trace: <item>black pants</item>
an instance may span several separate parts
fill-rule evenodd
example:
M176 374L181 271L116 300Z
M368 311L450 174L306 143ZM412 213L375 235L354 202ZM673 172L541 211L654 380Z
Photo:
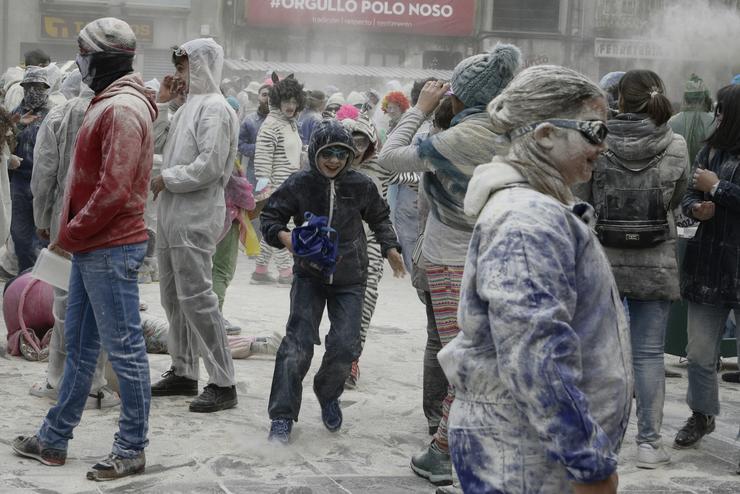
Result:
M314 345L320 345L319 327L324 310L327 306L331 326L325 341L325 352L321 366L314 378L314 391L322 406L336 399L342 394L345 382L350 373L352 362L359 357L361 317L365 288L364 284L342 285L328 285L316 278L295 276L291 290L291 308L285 334L277 354L268 409L270 419L285 418L297 420L302 400L302 382L309 369L314 351Z
M425 298L427 321L427 339L424 357L423 376L423 410L428 422L429 427L437 427L443 415L442 406L448 391L448 381L437 359L437 355L442 347L433 311L430 292L424 291Z

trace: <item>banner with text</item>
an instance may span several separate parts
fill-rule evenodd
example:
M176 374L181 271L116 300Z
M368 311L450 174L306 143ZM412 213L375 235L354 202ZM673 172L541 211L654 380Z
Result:
M410 1L390 0L245 0L244 18L248 25L258 27L277 27L294 26L332 29L341 28L355 30L443 36L469 36L473 34L475 26L476 0L414 0Z

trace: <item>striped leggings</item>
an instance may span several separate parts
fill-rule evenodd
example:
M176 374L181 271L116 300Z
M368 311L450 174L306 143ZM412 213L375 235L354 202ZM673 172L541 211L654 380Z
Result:
M278 249L269 245L264 238L260 240L260 253L256 260L256 264L259 266L269 266L271 259L274 258L276 266L280 271L292 268L293 261L291 253L286 249Z
M459 332L457 317L457 312L460 296L460 291L463 274L463 266L444 266L427 263L426 268L434 316L442 347L446 346ZM434 440L441 451L449 452L448 440L448 419L450 408L454 400L455 393L453 388L449 385L447 394L442 406L442 417Z
M360 335L360 353L363 350L368 330L376 305L378 297L378 286L383 274L384 264L380 245L372 238L368 238L367 246L368 260L368 273L363 304Z

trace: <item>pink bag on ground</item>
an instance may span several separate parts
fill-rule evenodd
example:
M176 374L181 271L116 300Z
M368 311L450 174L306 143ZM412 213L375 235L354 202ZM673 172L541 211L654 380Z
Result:
M52 286L42 281L31 277L30 273L25 273L10 281L6 287L3 297L3 314L7 332L7 351L10 355L17 356L21 355L30 360L46 360L48 356L48 347L51 335L51 329L54 325L53 306L54 298Z

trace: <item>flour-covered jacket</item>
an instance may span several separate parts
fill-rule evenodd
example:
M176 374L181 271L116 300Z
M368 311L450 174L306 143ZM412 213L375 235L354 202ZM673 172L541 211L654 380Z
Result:
M211 40L199 40L186 42L182 47L188 54L190 73L189 91L185 104L179 108L172 119L163 154L162 176L166 187L159 196L158 221L158 248L187 246L200 248L215 249L215 243L223 228L226 213L224 189L231 176L236 156L239 126L237 116L219 90L223 60L223 49Z
M594 210L583 202L570 209L552 198L527 187L522 176L500 158L494 158L493 162L476 168L465 199L465 212L479 216L473 231L466 262L458 314L461 333L439 353L438 359L457 394L450 416L451 438L455 429L488 429L491 438L486 452L491 463L478 465L503 492L567 492L558 486L548 488L555 480L589 482L604 479L616 470L619 450L628 423L632 396L632 370L628 327L608 261L589 224Z
M300 169L300 163L302 144L295 119L286 117L279 109L271 108L270 112L260 127L255 147L254 158L255 175L258 180L264 178L268 179L268 183L274 187L279 186L291 175Z
M148 239L144 216L153 159L153 123L158 113L153 93L146 88L139 74L130 74L120 78L92 99L77 136L67 179L57 242L64 249L73 253L88 252L99 249L144 242Z
M677 239L676 218L679 213L680 203L688 184L690 168L686 143L683 137L673 132L668 125L657 126L644 114L621 114L608 122L609 134L606 141L610 150L621 165L630 170L641 170L657 155L665 153L658 164L663 200L670 232L667 240L652 247L640 249L605 248L618 286L622 295L642 300L676 300L680 298L677 256ZM595 206L598 214L600 204L605 204L605 183L608 158L602 155L596 164L591 185L592 198L585 198Z

